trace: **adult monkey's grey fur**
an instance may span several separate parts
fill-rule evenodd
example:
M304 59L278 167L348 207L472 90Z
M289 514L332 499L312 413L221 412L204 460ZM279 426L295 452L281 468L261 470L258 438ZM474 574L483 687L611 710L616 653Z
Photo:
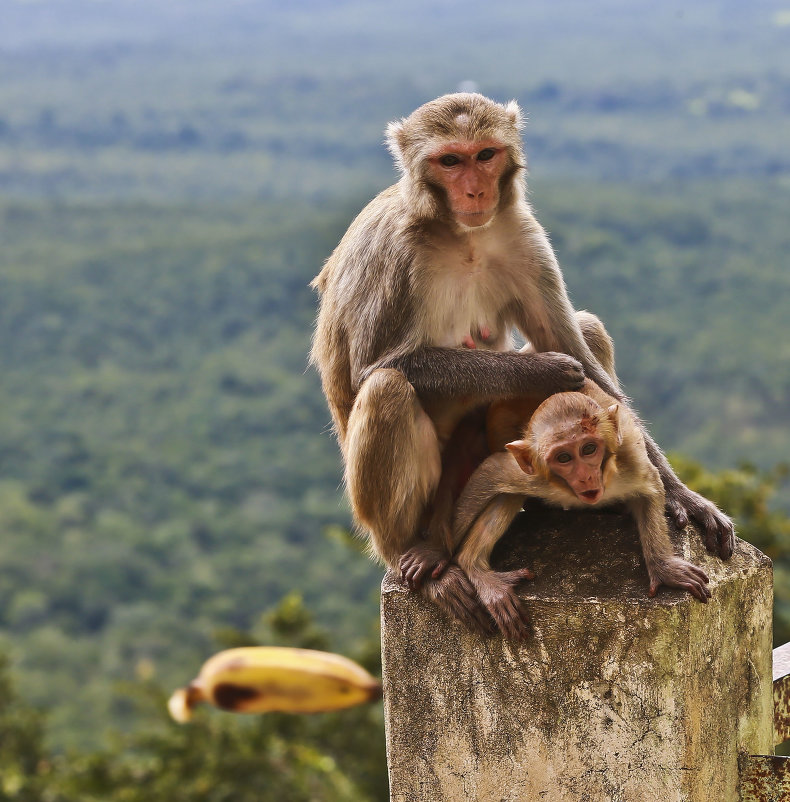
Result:
M371 551L395 569L406 552L418 568L409 575L416 587L426 579L422 565L436 565L434 554L444 552L443 569L452 543L445 504L433 504L442 469L441 453L459 420L477 405L535 390L578 390L585 374L612 396L622 400L622 392L594 357L582 335L551 245L526 200L520 110L514 102L502 106L476 93L440 96L388 128L388 144L402 173L399 181L376 197L354 221L313 283L321 298L311 357L319 371L345 462L345 479L356 522L369 535ZM648 454L661 473L670 514L683 527L692 517L704 527L707 546L727 557L732 553L734 532L729 518L680 482L659 450L645 432ZM485 629L489 622L470 583L455 565L422 586L430 597ZM516 327L532 345L533 353L513 352L512 331Z

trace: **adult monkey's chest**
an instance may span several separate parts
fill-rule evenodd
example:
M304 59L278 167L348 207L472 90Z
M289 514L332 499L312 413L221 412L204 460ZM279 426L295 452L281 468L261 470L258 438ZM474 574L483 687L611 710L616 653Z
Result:
M422 326L426 341L432 345L448 347L473 347L501 350L508 347L504 327L503 313L516 294L510 262L497 244L490 239L481 238L471 242L453 243L443 251L431 251L421 270L422 285L420 289Z

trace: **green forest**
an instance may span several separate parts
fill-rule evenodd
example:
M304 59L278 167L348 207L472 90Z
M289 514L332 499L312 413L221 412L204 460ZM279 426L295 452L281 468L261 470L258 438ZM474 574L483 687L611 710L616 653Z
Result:
M379 568L351 535L338 451L317 376L306 364L317 300L308 286L358 210L396 176L382 140L386 124L447 90L477 89L497 100L517 99L526 111L530 199L555 246L574 305L599 314L615 339L619 375L638 410L684 479L735 516L740 534L774 559L776 587L775 643L790 642L790 505L788 493L790 366L790 227L790 6L703 1L693 6L637 2L489 3L483 16L469 3L407 0L396 8L357 0L253 3L9 0L0 11L0 667L0 799L52 802L385 800L387 789L381 705L329 715L240 717L205 711L186 727L168 721L164 701L217 649L251 642L339 650L377 673Z

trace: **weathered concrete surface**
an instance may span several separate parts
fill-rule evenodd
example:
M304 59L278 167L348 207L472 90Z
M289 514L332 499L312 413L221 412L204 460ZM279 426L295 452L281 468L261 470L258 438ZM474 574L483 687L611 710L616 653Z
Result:
M677 535L678 551L704 568L711 578L712 600L705 606L682 592L662 589L654 600L647 597L648 580L634 526L629 516L611 513L571 513L540 508L522 514L497 548L494 561L501 569L529 565L539 576L522 588L534 625L533 638L523 644L476 636L386 576L382 590L382 612L385 707L392 801L401 802L476 800L480 802L680 802L728 802L738 800L738 755L773 753L771 649L772 570L769 559L741 540L728 564L708 555L697 533Z

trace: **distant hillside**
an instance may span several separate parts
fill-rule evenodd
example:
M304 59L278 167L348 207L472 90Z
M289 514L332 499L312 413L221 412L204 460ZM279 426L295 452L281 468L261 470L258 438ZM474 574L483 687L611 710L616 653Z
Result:
M307 285L342 232L349 214L307 205L204 206L5 201L0 207L0 505L0 632L22 672L19 680L30 699L52 709L57 740L80 739L129 713L112 709L112 683L150 664L164 685L180 682L214 647L213 633L220 627L253 628L260 614L292 589L300 589L321 622L349 647L370 634L381 571L326 528L349 523L340 485L340 461L316 375L305 365L316 301ZM774 255L790 251L786 221L770 211L789 189L776 185L769 200L760 187L723 183L642 191L624 187L539 185L533 198L561 256L574 303L598 312L615 336L621 376L661 444L724 467L744 458L767 466L785 458L790 442L782 412L790 387L790 353L775 333L786 330L787 271Z
M744 460L765 466L787 461L790 434L785 419L790 388L790 324L786 313L790 287L787 255L790 251L790 182L666 182L659 186L623 187L595 184L537 185L533 192L534 203L558 250L574 305L599 313L614 336L620 378L662 445L722 467Z
M387 121L405 115L422 102L460 86L476 88L498 99L518 98L530 116L526 136L530 161L536 177L635 181L736 176L771 177L790 175L790 80L788 12L779 0L754 4L708 0L682 6L629 0L563 3L493 0L481 16L477 3L410 0L395 5L362 0L234 3L231 10L216 0L157 2L150 0L9 2L4 3L0 40L0 192L45 196L181 199L274 198L343 199L388 183L393 171L380 140Z
M23 696L51 713L52 739L58 746L101 742L105 728L139 725L140 717L115 690L115 683L150 675L165 687L181 684L217 645L216 630L256 629L262 612L295 589L342 649L352 650L375 633L380 569L348 545L340 460L316 377L306 363L316 299L307 286L357 210L395 175L381 138L384 126L433 96L462 87L521 102L529 118L526 134L532 200L557 249L574 304L599 313L615 337L620 376L661 445L721 469L746 460L767 468L788 458L790 435L785 419L790 388L790 328L787 315L790 200L790 17L784 4L707 0L683 5L626 0L548 2L411 0L396 4L349 0L236 2L133 0L7 0L0 27L0 650L10 653ZM739 502L763 514L767 490ZM774 521L763 515L761 538L772 543Z
M57 735L91 730L107 715L113 681L133 678L139 661L150 661L165 684L182 681L216 647L212 635L218 627L253 628L262 611L296 588L347 646L368 635L377 610L375 593L381 570L326 534L328 525L348 523L340 488L340 462L317 377L305 368L315 302L307 285L332 245L325 220L308 207L238 209L9 203L0 206L0 370L0 630L24 670L22 682L33 700L54 708ZM309 220L310 237L300 233Z

